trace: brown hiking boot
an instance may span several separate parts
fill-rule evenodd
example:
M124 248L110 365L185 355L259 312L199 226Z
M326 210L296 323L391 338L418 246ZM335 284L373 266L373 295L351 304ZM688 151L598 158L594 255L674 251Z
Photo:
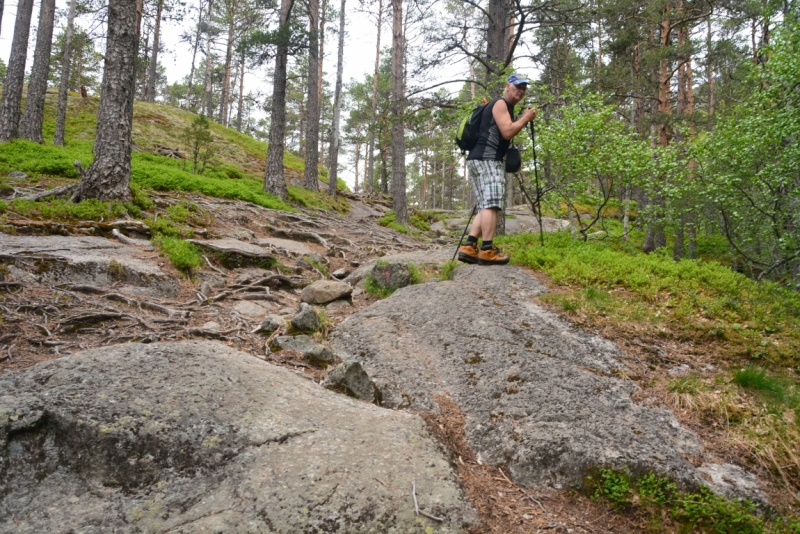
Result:
M497 246L492 246L491 248L485 250L481 249L478 255L478 265L504 265L510 262L510 258L506 255L501 254Z
M479 263L479 253L478 249L477 244L465 244L458 248L458 253L457 257L459 261L470 264L475 264Z

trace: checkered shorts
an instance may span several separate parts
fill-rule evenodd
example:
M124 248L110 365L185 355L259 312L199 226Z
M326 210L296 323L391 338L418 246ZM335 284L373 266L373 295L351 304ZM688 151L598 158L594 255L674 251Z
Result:
M478 210L488 208L496 208L503 209L505 200L505 170L503 161L489 160L467 160L467 167L473 186Z

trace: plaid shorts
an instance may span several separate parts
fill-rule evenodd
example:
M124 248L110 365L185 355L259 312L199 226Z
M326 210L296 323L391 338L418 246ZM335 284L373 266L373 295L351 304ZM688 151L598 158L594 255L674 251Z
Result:
M503 209L505 200L505 170L503 161L489 160L467 160L467 167L473 186L478 210L488 208L496 208Z

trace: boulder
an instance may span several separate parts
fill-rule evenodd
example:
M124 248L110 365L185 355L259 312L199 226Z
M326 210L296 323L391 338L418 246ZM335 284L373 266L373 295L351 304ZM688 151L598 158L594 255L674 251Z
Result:
M262 319L261 324L260 322L259 332L267 335L271 335L273 333L284 324L283 318L279 316L275 315L268 315Z
M412 282L411 272L407 263L395 262L386 263L380 262L375 264L370 272L370 276L373 282L380 287L390 290L395 290L410 285Z
M358 361L349 360L343 362L330 371L326 376L323 382L324 386L335 391L341 392L353 397L371 402L378 400L376 393L376 389L369 376Z
M301 294L301 300L306 303L313 304L325 304L340 299L349 297L352 292L352 287L348 284L343 282L330 280L318 280L307 286L303 290Z
M320 317L314 307L304 303L301 303L301 311L291 319L290 323L293 329L300 332L315 332L321 328L322 324Z
M630 397L639 387L618 375L625 368L613 343L578 329L537 305L534 298L545 290L530 274L514 266L495 268L463 265L454 271L454 281L410 286L348 317L330 336L331 347L342 359L359 362L381 391L392 391L390 404L422 411L437 409L436 395L447 395L464 411L466 443L487 463L507 466L515 481L524 485L562 488L580 480L598 466L656 472L674 479L685 487L697 487L703 480L686 457L703 451L695 435L681 425L669 410L634 403Z
M325 368L335 361L335 357L331 349L323 345L316 345L312 348L304 352L303 356L310 364L320 367Z
M320 532L453 533L465 531L477 520L475 512L465 500L448 460L419 416L386 410L335 394L291 372L213 341L173 343L128 344L99 348L42 364L0 377L0 531L20 533L115 532ZM416 515L409 497L413 480L421 510L445 519L439 523Z

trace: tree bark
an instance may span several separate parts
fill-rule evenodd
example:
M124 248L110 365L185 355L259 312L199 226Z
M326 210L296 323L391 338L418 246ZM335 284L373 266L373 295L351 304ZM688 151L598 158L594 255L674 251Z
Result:
M75 196L76 200L91 198L102 200L128 200L131 196L130 188L132 116L135 85L135 61L137 53L136 0L111 0L108 7L108 32L101 95L97 118L97 130L93 149L94 161L82 178Z
M374 160L375 138L375 132L377 113L377 104L379 81L380 53L380 46L382 25L383 7L383 0L378 0L378 13L377 32L376 53L375 66L373 80L373 86L372 103L370 115L370 129L367 153L368 170L364 178L364 189L368 194L372 192L374 181Z
M489 18L489 23L486 34L487 52L487 63L489 67L486 72L486 83L492 97L501 95L505 83L499 76L503 69L507 51L507 32L506 28L509 17L508 0L489 0L488 12Z
M205 86L205 107L206 111L205 113L208 118L213 120L213 99L212 76L212 53L211 49L213 45L212 32L212 28L210 24L208 25L206 40L206 68L204 84ZM207 21L211 21L213 5L213 0L209 0Z
M284 200L288 197L287 187L285 182L283 160L285 141L286 86L288 49L289 39L289 21L294 0L281 0L280 13L280 36L276 51L273 88L273 92L267 160L264 183L264 191Z
M227 127L228 122L230 99L231 73L232 63L235 26L236 4L232 3L231 7L228 11L228 35L225 60L224 73L224 78L221 97L221 104L219 122Z
M34 55L34 61L29 82L26 102L20 126L20 136L35 142L44 143L42 131L45 99L47 86L47 80L50 63L55 10L55 0L42 0L40 11L36 47Z
M319 48L319 0L309 0L308 6L309 10L310 35L309 42L308 88L308 100L306 130L306 145L305 158L304 187L312 191L319 191L318 176L319 123L320 119L320 104L318 96L318 87L321 82L318 76Z
M242 50L242 55L240 59L240 69L239 90L237 112L236 122L235 129L240 132L242 131L243 113L243 103L244 99L243 95L244 91L243 84L244 84L245 64L245 54Z
M329 148L329 195L335 197L337 190L338 168L338 156L340 145L340 118L342 103L341 95L342 91L343 58L345 27L345 8L346 0L341 0L337 65L337 73L334 97L334 101L333 118L331 128L331 140ZM357 170L358 162L356 158L356 185L357 183Z
M17 13L12 44L2 98L0 102L0 142L14 140L18 135L20 115L20 108L25 71L29 35L33 6L33 0L20 0L18 4Z
M72 47L72 40L74 28L74 21L76 10L76 4L77 0L71 0L70 5L64 45L64 49L62 61L62 69L60 81L57 111L56 125L53 144L59 146L64 146L65 128L66 116L68 100L68 89L71 69Z
M158 56L160 45L160 29L164 0L158 0L156 18L154 30L153 46L147 82L147 87L145 99L148 102L154 102L156 95L156 84L157 74Z
M392 98L391 102L392 126L392 185L393 207L395 214L395 222L404 226L408 224L406 197L405 147L404 138L405 91L404 82L404 66L405 48L403 30L402 0L392 0L393 22L392 63Z

